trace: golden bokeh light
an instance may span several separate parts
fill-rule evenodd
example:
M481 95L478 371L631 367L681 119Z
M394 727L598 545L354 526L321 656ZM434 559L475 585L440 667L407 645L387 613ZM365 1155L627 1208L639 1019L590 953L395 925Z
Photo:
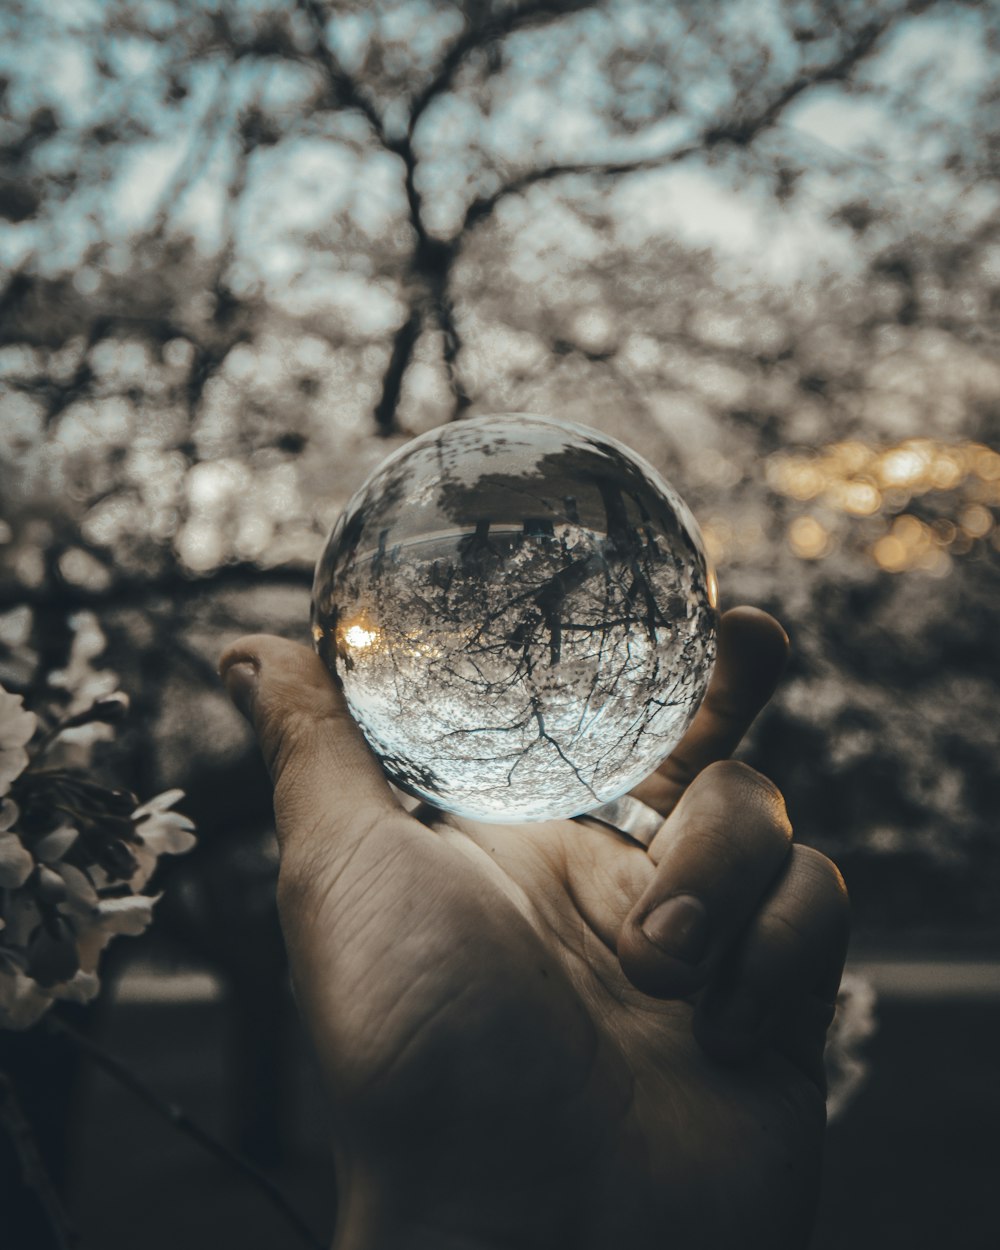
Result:
M973 504L963 510L959 518L961 527L970 537L977 538L985 537L992 529L994 525L994 519L992 514L987 508L980 504Z
M917 570L937 576L943 576L951 569L951 556L945 547L955 544L956 535L955 526L948 522L928 524L909 513L894 518L890 532L879 538L871 547L871 556L880 568L891 573Z
M798 557L806 559L819 559L828 554L831 544L831 536L828 530L821 522L811 515L806 515L795 519L788 528L788 540L792 550Z
M871 480L855 480L838 483L829 491L831 502L842 511L852 516L869 516L878 512L882 505L882 494Z
M872 553L879 566L889 572L901 572L908 566L908 554L905 544L895 535L890 534L882 537L874 545Z
M995 509L1000 506L1000 452L975 441L949 442L921 437L905 439L894 445L879 445L855 439L829 444L813 451L773 453L765 463L765 479L774 492L798 503L815 501L822 509L889 527L880 534L870 534L861 540L876 566L890 573L917 570L941 577L951 568L953 557L969 553L983 540L1000 549ZM791 522L788 531L789 546L798 557L815 560L829 553L838 526L807 513ZM931 495L925 507L930 511L947 513L925 521L906 511L912 501Z

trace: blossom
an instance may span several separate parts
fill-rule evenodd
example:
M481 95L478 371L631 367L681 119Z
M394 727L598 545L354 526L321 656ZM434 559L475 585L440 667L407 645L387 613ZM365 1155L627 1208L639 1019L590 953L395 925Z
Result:
M51 687L65 690L71 696L65 710L71 722L60 732L53 756L63 763L86 768L94 743L111 740L115 732L105 716L93 713L103 703L128 700L118 689L118 675L108 668L95 668L92 663L106 649L107 641L94 612L80 611L71 615L69 623L73 631L73 638L66 668L49 672L48 682Z
M183 790L172 789L158 795L133 811L132 820L141 843L130 848L139 866L130 883L134 890L142 889L151 875L161 854L182 854L193 848L196 842L193 822L180 813L170 810L183 796Z
M12 783L27 767L29 756L25 747L34 734L37 724L37 718L35 714L24 709L21 696L11 694L0 685L0 796L7 795Z
M27 1029L57 1000L88 1002L100 991L98 964L104 948L117 935L139 935L150 924L157 897L143 892L162 854L182 854L195 846L194 823L173 808L184 792L172 788L140 805L128 791L109 788L90 778L82 767L66 767L64 751L61 766L52 767L49 746L64 734L96 723L109 728L127 713L128 697L91 683L91 704L73 711L42 738L35 751L46 758L46 768L31 768L27 745L36 730L37 717L23 709L21 699L0 688L0 916L0 1027ZM77 757L87 761L90 744L75 739ZM78 667L86 667L94 640L77 657Z
M0 887L10 889L21 886L34 868L34 858L24 846L19 835L13 828L20 814L17 804L8 798L0 799Z

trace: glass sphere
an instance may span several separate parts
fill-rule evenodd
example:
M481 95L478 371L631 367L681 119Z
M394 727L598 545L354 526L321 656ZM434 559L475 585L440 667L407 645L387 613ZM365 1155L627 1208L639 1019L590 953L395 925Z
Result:
M405 791L460 815L490 821L530 821L577 815L623 794L651 772L675 747L700 705L713 666L716 646L715 583L695 520L676 492L651 466L619 442L593 430L528 414L502 414L448 424L412 440L382 464L349 502L317 564L311 622L316 649L341 680L349 709L393 782Z

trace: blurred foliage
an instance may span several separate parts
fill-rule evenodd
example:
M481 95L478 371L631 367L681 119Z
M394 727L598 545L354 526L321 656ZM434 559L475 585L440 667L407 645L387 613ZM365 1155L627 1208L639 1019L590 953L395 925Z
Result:
M1000 419L1000 13L994 4L913 0L738 0L718 7L681 0L339 0L97 0L41 6L9 0L0 23L0 682L35 694L65 664L80 621L97 620L137 712L125 748L134 789L183 784L200 828L243 837L267 826L267 795L244 731L215 686L214 656L237 631L270 629L305 638L311 567L330 524L371 468L408 435L469 414L523 409L576 419L621 437L663 470L696 509L718 561L724 600L759 602L786 621L795 647L788 681L756 733L750 757L783 784L800 836L836 854L867 925L993 925L989 897L1000 879L1000 778L994 752ZM189 897L209 896L203 846ZM215 839L220 873L236 871L227 839Z

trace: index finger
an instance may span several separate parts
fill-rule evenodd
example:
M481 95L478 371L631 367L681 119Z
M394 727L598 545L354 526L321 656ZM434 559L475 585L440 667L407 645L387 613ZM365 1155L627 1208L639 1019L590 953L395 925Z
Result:
M691 782L709 765L730 756L773 693L787 661L789 642L784 630L775 618L757 608L742 606L727 611L720 620L716 666L704 700L684 738L664 763L630 793L665 817L670 814Z

